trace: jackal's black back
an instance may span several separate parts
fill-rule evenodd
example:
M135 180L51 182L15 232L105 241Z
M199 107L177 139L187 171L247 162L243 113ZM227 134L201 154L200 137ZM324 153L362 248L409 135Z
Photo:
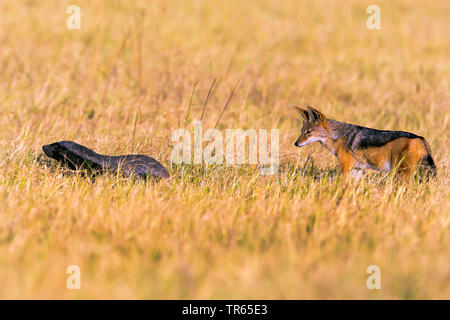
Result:
M408 132L400 131L386 131L374 129L363 127L359 127L358 135L359 135L356 147L359 149L365 149L373 147L380 147L399 138L404 138L413 139L417 138L422 139L424 138Z

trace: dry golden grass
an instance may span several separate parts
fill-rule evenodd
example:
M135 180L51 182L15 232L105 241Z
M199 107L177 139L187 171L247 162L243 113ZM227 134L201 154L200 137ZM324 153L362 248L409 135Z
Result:
M72 1L1 1L0 6L0 97L2 114L0 121L0 298L319 298L450 298L449 112L450 6L447 1L376 1L381 8L381 31L367 30L365 9L375 1L164 1L79 1L82 12L82 30L66 29L66 8ZM432 183L400 182L373 173L360 183L340 183L336 159L318 145L297 149L293 145L301 125L291 105L313 104L331 118L377 128L410 131L428 138L438 169L438 176ZM190 120L199 119L205 97L214 78L218 78L203 119L205 129L213 127L233 86L244 76L218 128L279 128L282 160L279 176L262 177L251 167L169 165L171 131L185 125L186 112L193 87L198 83L193 97ZM95 182L69 172L42 156L41 145L60 140L73 140L106 154L145 153L161 160L172 176L172 183L146 184L110 175L102 176ZM382 290L366 289L366 267L375 263L381 267ZM72 264L81 266L82 290L66 289L66 267ZM305 159L311 154L313 159L304 168Z

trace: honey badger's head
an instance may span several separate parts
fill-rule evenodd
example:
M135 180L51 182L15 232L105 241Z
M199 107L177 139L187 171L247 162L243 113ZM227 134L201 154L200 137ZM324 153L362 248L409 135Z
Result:
M43 145L42 148L45 154L49 157L58 161L63 161L67 156L67 149L62 145L58 142L56 142L51 144L45 145Z
M60 162L65 165L72 169L75 169L83 163L83 159L79 157L76 152L75 146L78 144L68 141L61 141L50 144L42 146L44 153L49 157Z

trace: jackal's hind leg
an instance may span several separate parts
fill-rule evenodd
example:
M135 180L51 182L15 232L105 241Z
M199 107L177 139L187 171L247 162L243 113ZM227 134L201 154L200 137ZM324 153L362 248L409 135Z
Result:
M427 152L422 142L418 139L414 139L409 142L408 147L404 149L401 156L402 160L399 166L399 173L407 177L414 175L420 164L422 160L427 154Z

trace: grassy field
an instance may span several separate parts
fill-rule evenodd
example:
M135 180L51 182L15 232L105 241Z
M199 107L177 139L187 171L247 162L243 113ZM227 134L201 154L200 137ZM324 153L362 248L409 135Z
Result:
M445 1L232 1L29 1L0 1L0 143L0 298L109 298L180 299L239 298L323 299L350 298L386 299L450 298L450 170L449 153L450 3ZM331 118L375 128L410 131L428 138L438 169L437 179L429 183L399 182L389 176L371 173L359 183L342 181L337 160L318 144L296 149L293 144L299 133L301 121L291 106L312 104ZM199 120L208 91L217 76L203 119L203 128L213 128L236 82L243 77L217 128L279 128L281 165L279 175L261 176L253 166L170 165L171 135L176 128L192 128L192 120ZM41 145L61 140L74 140L104 154L142 153L158 158L172 175L170 183L153 184L130 180L110 174L93 181L61 167L43 155ZM81 9L81 30L69 30L66 26L68 4L78 4ZM381 30L368 30L366 8L373 3L381 7ZM81 270L81 290L69 290L66 286L68 265L78 265ZM367 290L367 266L378 265L381 270L381 290Z

